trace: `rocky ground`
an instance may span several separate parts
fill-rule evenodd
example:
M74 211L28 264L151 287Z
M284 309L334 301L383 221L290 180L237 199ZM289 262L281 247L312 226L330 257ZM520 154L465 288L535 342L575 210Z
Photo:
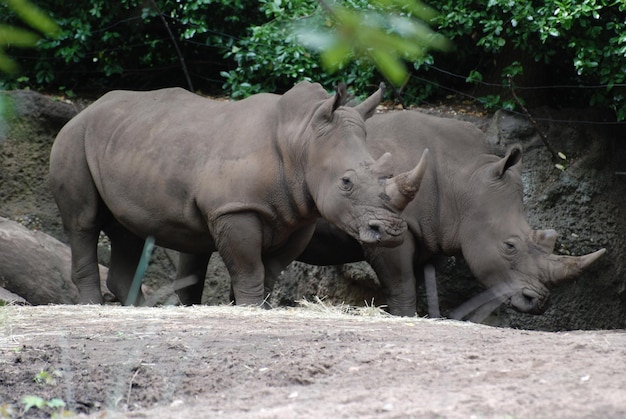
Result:
M581 331L561 333L514 330L446 320L389 318L372 309L344 315L337 309L318 304L296 309L262 310L220 306L141 308L124 308L116 306L51 306L29 307L9 306L0 308L0 417L61 417L72 413L97 418L239 417L244 418L321 417L434 418L621 418L626 416L626 333L622 331ZM39 398L43 407L25 407ZM66 407L55 407L61 399Z

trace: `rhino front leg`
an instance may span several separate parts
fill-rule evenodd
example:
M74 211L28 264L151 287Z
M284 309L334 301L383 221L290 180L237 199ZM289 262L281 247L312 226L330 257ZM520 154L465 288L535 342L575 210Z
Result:
M194 305L201 304L208 264L212 253L200 254L192 254L180 252L176 278L177 280L185 278L192 278L196 281L191 285L176 289L176 293L181 303L185 305Z
M273 252L268 256L264 258L265 272L265 291L267 295L273 290L276 279L281 275L282 271L302 253L307 246L311 239L315 230L315 224L311 224L293 233L282 247L278 250Z
M264 284L265 268L262 260L263 226L257 214L252 212L221 215L214 224L214 236L217 248L231 277L231 282L235 303L239 305L252 305L261 306L264 301Z
M382 285L385 287L388 301L387 303L390 314L400 316L416 316L416 280L414 272L414 260L415 246L413 238L410 234L405 234L404 241L400 246L393 248L364 248L367 260L377 275Z

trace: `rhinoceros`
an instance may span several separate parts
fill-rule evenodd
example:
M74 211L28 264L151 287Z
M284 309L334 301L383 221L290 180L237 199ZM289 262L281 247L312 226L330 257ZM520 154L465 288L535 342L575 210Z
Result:
M400 213L416 193L427 166L425 158L408 171L393 177L382 169L389 155L376 162L366 149L364 120L372 115L382 96L383 86L357 107L343 106L347 98L345 85L330 97L320 84L302 82L282 95L259 94L237 102L214 101L175 87L149 92L114 91L106 94L66 124L60 131L51 149L49 182L68 236L72 254L72 279L79 289L80 303L102 303L96 250L99 233L104 230L111 242L111 258L107 286L120 301L126 302L145 237L152 236L158 245L181 252L177 277L197 276L197 283L178 292L185 304L199 302L210 254L218 250L230 274L236 304L261 305L264 299L264 281L273 278L303 250L312 235L316 221L321 215L359 242L380 246L400 245L407 227ZM140 304L145 300L141 292L131 304Z
M518 145L511 146L503 158L493 154L481 131L471 123L427 115L414 111L398 111L374 116L366 122L369 151L376 157L389 150L393 156L391 163L401 171L426 148L430 149L429 166L416 199L408 205L403 214L408 225L403 244L395 248L379 249L361 245L340 231L330 222L319 220L311 243L297 259L306 263L318 265L333 265L366 260L372 267L386 291L388 308L392 314L406 316L416 315L416 280L422 280L425 265L435 256L462 255L475 277L484 285L494 290L493 295L520 312L539 314L546 311L550 288L578 275L604 253L605 249L580 257L552 255L557 233L553 230L531 230L524 215L521 170L522 148Z

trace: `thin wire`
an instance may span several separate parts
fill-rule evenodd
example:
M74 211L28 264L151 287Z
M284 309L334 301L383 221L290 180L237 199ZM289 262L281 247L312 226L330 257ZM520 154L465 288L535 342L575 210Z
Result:
M604 89L610 87L626 87L626 84L618 83L613 84L583 85L555 85L521 86L515 85L516 90L551 89L570 89L574 88L581 89ZM458 79L467 80L467 76L454 73L437 67L431 64L422 64L430 69L433 69L439 72ZM492 83L476 80L473 83L491 87L499 87L508 89L508 85L496 83Z
M592 125L603 125L612 126L619 125L626 125L626 121L601 121L579 120L562 120L549 118L533 117L537 121L559 123L581 124ZM469 99L478 103L482 103L479 97L442 85L439 83L414 75L410 75L410 77L435 86L439 89L451 92L455 94ZM506 109L500 106L494 105L493 107L499 110L505 110L508 112L519 116L526 117L524 113L513 110ZM408 95L414 99L416 99L416 96ZM429 103L430 105L434 105L433 103ZM427 103L429 102L421 101Z

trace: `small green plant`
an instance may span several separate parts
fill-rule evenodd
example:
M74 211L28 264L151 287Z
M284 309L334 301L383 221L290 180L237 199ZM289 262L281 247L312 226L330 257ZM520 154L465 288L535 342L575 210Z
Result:
M37 383L43 385L56 386L57 382L56 379L62 376L62 373L57 370L50 372L43 370L35 375L34 380Z
M62 400L58 398L54 398L47 400L41 397L32 395L27 395L22 398L21 402L24 407L23 414L24 415L31 409L33 408L41 410L52 410L53 412L51 416L52 418L61 417L66 417L73 414L65 410L66 403Z

